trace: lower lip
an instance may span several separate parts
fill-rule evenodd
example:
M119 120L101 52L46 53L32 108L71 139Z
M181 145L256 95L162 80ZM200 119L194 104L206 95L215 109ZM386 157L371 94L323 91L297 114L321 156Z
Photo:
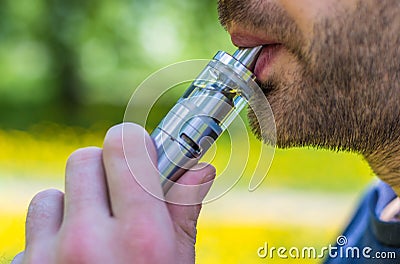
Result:
M271 65L276 57L282 45L280 44L276 44L272 45L266 45L261 52L261 53L258 58L254 69L254 73L260 81L265 81L271 71Z

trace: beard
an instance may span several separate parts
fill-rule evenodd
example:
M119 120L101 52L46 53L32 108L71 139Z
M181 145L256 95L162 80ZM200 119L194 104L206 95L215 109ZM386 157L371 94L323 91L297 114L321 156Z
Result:
M271 3L260 1L223 0L219 2L220 19L223 25L229 25L233 21L250 29L266 30L267 35L276 36L284 45L279 55L280 60L274 64L274 73L260 85L270 104L275 118L277 133L277 145L283 148L309 146L338 150L354 151L368 157L372 157L379 153L389 158L393 149L399 150L400 130L400 85L399 81L400 67L400 36L399 5L397 0L377 1L373 3L359 2L355 11L334 10L332 15L317 21L313 29L312 39L306 40L290 17L279 7ZM260 127L260 122L251 108L248 115L253 130L258 137L268 141L260 131L269 129ZM259 119L263 119L263 113L256 113Z

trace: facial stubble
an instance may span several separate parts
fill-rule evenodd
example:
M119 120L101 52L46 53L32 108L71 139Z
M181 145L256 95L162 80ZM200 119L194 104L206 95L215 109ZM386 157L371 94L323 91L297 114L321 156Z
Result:
M282 39L287 52L292 56L294 65L289 65L288 69L277 75L272 76L265 82L260 84L270 103L275 116L277 131L277 144L281 147L292 147L311 146L339 150L348 150L357 152L367 156L399 140L400 124L399 97L399 48L400 40L398 32L400 28L397 14L398 2L393 0L370 5L359 4L358 8L351 12L339 12L315 24L313 38L308 44L302 37L300 32L287 15L282 15L282 10L275 6L263 7L256 4L261 1L250 1L250 7L242 7L243 1L225 1L232 12L220 6L220 15L223 23L229 24L232 19L242 20L247 27L266 28L267 32ZM254 132L261 138L261 131L254 113L250 110L249 115ZM273 11L275 15L265 14L261 15L256 13ZM257 113L262 119L263 113ZM235 3L242 3L235 7Z

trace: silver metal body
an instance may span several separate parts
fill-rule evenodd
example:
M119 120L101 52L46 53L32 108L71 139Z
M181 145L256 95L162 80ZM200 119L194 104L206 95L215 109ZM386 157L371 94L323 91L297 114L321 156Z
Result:
M158 157L158 167L164 192L168 191L184 172L188 170L196 164L246 104L247 96L245 91L248 90L249 82L255 81L255 76L251 71L262 48L261 46L253 48L237 50L232 56L220 50L191 85L153 132L151 135L156 145Z

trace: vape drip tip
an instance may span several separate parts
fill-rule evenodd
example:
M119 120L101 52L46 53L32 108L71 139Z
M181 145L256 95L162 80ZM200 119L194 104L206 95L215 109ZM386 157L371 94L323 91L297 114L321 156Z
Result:
M253 71L256 62L258 57L260 54L263 47L264 46L256 46L258 47L250 48L241 48L236 51L235 52L232 57L239 61L242 65L246 67L248 70Z

